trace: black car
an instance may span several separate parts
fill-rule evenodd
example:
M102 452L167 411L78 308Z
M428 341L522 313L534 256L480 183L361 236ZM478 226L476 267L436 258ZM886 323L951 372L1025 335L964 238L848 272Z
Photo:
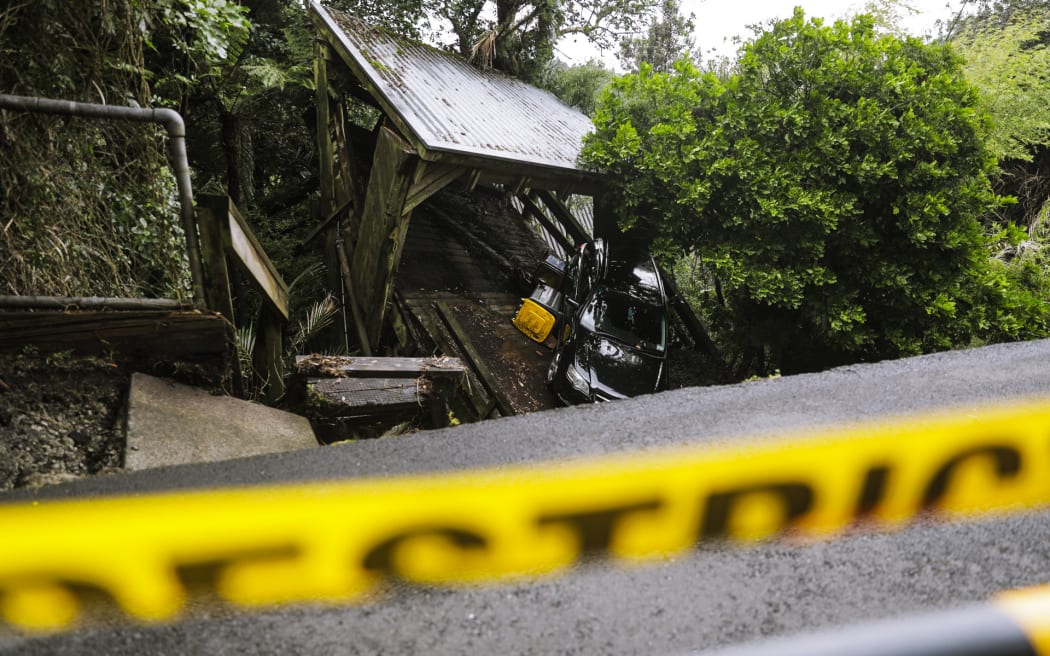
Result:
M665 390L668 383L667 361L668 323L667 300L662 281L653 258L649 254L616 253L601 239L584 245L567 266L562 288L564 296L562 319L556 328L557 342L547 376L548 383L559 400L568 404L595 402L629 397Z

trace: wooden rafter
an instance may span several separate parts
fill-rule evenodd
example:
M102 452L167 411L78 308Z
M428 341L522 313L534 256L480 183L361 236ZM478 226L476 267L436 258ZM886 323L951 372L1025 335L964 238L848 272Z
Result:
M544 228L558 243L563 249L566 254L571 253L574 249L574 244L550 219L536 203L527 194L520 194L519 198L523 204L526 213L531 216L541 224Z
M418 167L416 176L409 191L403 212L406 213L410 212L446 186L463 176L468 170L460 167L424 162Z
M562 201L553 194L545 190L539 190L535 192L538 197L550 210L557 220L564 226L571 237L578 243L589 241L592 238Z

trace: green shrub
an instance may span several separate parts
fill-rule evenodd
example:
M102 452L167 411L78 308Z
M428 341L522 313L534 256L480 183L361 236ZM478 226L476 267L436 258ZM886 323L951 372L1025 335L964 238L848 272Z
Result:
M742 375L810 370L844 362L902 356L982 342L1046 333L1045 315L1033 296L990 263L990 241L980 220L999 204L987 178L996 165L986 146L987 122L951 48L878 33L870 15L828 26L797 13L778 23L745 47L736 73L722 81L682 60L669 75L646 70L619 79L604 95L594 119L597 131L585 143L583 161L612 175L621 228L639 225L680 252L693 252L710 283L701 308Z

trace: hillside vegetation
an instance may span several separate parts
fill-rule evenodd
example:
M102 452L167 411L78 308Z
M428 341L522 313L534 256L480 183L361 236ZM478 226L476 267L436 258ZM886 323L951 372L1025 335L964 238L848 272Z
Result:
M425 40L541 85L594 115L596 132L586 145L584 163L610 174L621 226L653 240L653 250L677 276L739 378L1048 335L1047 212L1050 124L1044 111L1050 94L1050 2L1023 0L971 1L935 38L919 39L895 31L906 2L872 1L869 13L832 24L801 14L759 27L734 57L706 62L690 35L692 21L674 0L459 0L455 2L331 0L330 4L410 38ZM316 221L310 206L317 196L312 77L313 33L299 0L106 0L71 5L61 0L9 3L0 12L0 92L123 105L172 107L186 116L195 190L229 194L244 211L286 280L302 277L292 300L295 316L325 297L315 255L300 242ZM0 113L0 294L104 295L184 297L187 293L186 263L162 131L153 127ZM572 67L556 60L556 39L574 35L619 50L627 74L618 78L600 61ZM351 100L350 117L369 129L376 116ZM252 307L251 294L238 289L238 310Z

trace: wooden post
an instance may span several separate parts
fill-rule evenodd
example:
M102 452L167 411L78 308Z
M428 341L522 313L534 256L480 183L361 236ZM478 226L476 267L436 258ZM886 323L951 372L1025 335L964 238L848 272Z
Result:
M385 127L380 131L360 225L360 237L354 245L351 274L356 296L364 311L368 341L374 351L378 343L387 305L392 295L394 277L400 262L411 214L404 209L419 158L408 144L391 129Z
M223 249L247 276L261 295L263 300L257 325L256 347L253 353L253 367L263 380L263 396L265 401L272 403L284 394L283 367L283 336L289 313L289 301L288 288L276 268L267 256L245 218L228 198L220 197L225 209L222 218ZM213 213L220 210L219 200L214 202Z
M320 199L319 214L321 218L328 217L334 208L334 174L333 170L334 150L330 130L330 105L327 69L327 60L329 56L329 46L320 40L316 40L314 51L315 102L316 106L316 134L318 150L320 179L319 183Z
M230 282L230 273L227 265L224 244L229 242L227 210L229 202L227 196L209 195L201 195L199 203L199 229L205 267L205 300L209 309L219 312L232 324L234 320L233 303Z
M319 159L319 189L320 195L317 220L321 221L331 216L335 208L334 193L335 178L334 173L334 149L331 133L331 113L327 61L332 58L330 46L319 38L314 42L314 64L317 150ZM339 237L336 222L332 222L326 230L323 251L326 270L326 286L338 299L342 296L338 293L341 283L339 261L336 246ZM338 321L341 332L346 333L347 328L343 313L340 313Z
M283 357L283 343L285 318L268 303L262 303L257 328L256 348L253 354L253 364L255 369L263 378L262 392L264 401L272 404L282 397L285 391Z
M344 249L345 241L336 243L337 252L340 262L340 270L344 281L358 339L363 353L367 356L373 356L367 335L367 331L354 290L354 285L350 271L349 260Z

